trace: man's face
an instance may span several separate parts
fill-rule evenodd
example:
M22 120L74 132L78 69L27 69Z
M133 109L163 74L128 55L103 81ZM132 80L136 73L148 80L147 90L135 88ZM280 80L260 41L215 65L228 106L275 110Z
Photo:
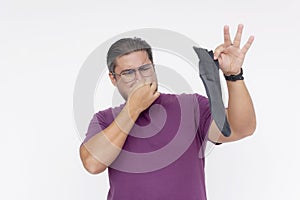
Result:
M151 62L146 51L137 51L126 55L121 56L116 59L115 76L114 75L110 73L109 75L112 83L117 87L122 97L126 100L127 100L130 90L136 85L140 83L147 82L156 82L157 84L157 79L156 74L153 67L153 73L149 76L144 76L138 68L146 64L151 64ZM125 72L130 72L131 69L135 69L134 78L133 80L128 82L128 80L124 79L123 75L127 73ZM120 74L124 74L122 75L120 77Z

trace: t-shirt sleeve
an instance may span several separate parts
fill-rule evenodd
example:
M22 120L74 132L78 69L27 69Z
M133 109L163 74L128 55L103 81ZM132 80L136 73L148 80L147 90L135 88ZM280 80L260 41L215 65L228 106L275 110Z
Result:
M105 119L103 115L104 115L101 111L99 112L94 114L90 122L85 136L86 136L82 143L84 144L85 143L92 137L106 128L106 123L105 125L104 119Z

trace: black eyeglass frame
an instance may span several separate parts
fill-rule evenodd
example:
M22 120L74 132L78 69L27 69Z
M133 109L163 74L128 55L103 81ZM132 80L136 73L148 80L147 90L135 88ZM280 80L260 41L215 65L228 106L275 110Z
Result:
M125 81L128 82L129 82L133 81L136 76L137 69L143 77L148 77L154 74L152 73L151 75L145 76L142 71L142 69L148 66L151 66L153 69L153 73L155 70L155 65L152 63L149 63L142 65L136 68L128 69L126 69L120 72L119 74L112 71L113 72L109 72L114 76L115 79L117 74L122 80L122 76L126 76L125 75L124 73L129 72L133 74L134 74L134 76L133 80L129 81ZM124 78L123 79L124 81Z

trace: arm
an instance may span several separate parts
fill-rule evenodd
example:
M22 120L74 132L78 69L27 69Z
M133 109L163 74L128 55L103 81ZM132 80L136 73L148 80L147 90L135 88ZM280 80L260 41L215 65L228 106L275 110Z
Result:
M256 118L254 109L250 94L249 93L245 84L244 80L239 80L237 81L226 81L229 95L228 107L226 110L226 114L232 131L230 136L228 137L223 136L218 129L214 121L211 124L209 131L209 136L208 136L211 141L222 143L234 141L238 140L251 135L254 133L256 126ZM222 72L227 75L234 74L239 74L241 68L244 60L244 58L254 39L252 35L242 49L240 49L240 43L242 32L243 26L239 25L237 33L234 40L233 44L232 44L229 33L229 30L227 26L224 27L224 44L223 44L216 48L214 55L219 61Z
M86 170L92 174L97 174L103 172L118 156L121 151L124 144L128 135L139 115L142 111L149 107L154 100L159 97L159 93L155 91L156 89L156 83L152 83L152 85L146 84L141 85L131 92L126 103L124 107L115 119L107 128L100 132L95 135L91 138L85 143L80 146L80 157L84 166Z
M105 129L95 135L89 140L85 143L80 146L80 155L82 162L84 166L87 171L93 174L97 174L103 172L116 158L120 152L124 144L127 137L127 131L119 125L121 121L128 127L126 128L130 130L133 126L134 122L137 118L137 114L128 112L128 105L125 105L124 107L112 123Z

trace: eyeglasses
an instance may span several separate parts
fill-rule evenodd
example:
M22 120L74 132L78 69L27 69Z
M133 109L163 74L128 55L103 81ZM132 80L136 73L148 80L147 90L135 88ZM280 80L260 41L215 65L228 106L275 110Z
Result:
M154 64L150 63L143 65L137 68L132 69L128 69L124 70L119 74L115 73L116 72L111 72L113 76L117 75L120 76L123 81L127 83L135 80L136 76L136 71L138 70L140 74L144 77L148 77L152 75L154 72Z

